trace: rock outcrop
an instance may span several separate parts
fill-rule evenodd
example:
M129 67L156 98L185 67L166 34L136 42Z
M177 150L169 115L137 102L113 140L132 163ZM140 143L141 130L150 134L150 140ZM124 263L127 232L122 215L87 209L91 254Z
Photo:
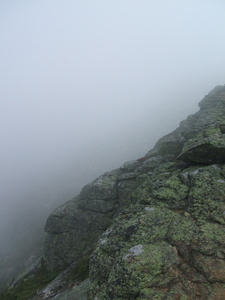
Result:
M225 299L225 154L225 136L224 132L225 116L225 87L217 87L200 102L200 111L180 124L179 128L159 141L154 148L147 155L147 160L133 172L141 172L136 180L142 176L143 180L131 194L132 204L128 205L114 221L110 228L102 235L95 250L91 256L90 269L91 288L90 299L219 299Z
M225 86L219 86L210 92L200 103L200 111L184 120L175 131L159 140L155 146L144 158L126 163L119 169L106 173L84 187L79 196L58 209L49 217L46 226L49 237L46 247L45 256L50 268L62 268L76 260L85 253L91 254L90 265L90 277L91 283L89 299L215 299L225 299L225 134Z
M44 256L45 264L49 270L63 270L73 263L75 271L79 260L90 256L89 269L89 278L75 289L71 288L58 295L58 299L78 299L79 292L83 299L95 300L116 299L173 299L188 300L199 299L220 300L225 299L225 86L217 86L199 103L200 109L196 114L191 115L173 132L160 139L152 150L147 153L145 157L126 163L118 169L105 173L83 188L79 195L54 211L48 219L45 228L48 235Z

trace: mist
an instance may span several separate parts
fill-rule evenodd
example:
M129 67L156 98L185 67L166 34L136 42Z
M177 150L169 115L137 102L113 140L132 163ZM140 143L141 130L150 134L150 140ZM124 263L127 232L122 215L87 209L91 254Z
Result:
M21 222L25 222L30 218L36 227L35 216L43 219L43 223L53 208L75 196L83 186L102 173L118 167L126 161L136 159L146 154L154 145L159 138L175 129L184 118L198 110L198 103L215 85L224 84L225 74L225 36L224 1L151 1L147 0L137 1L132 0L114 1L86 0L80 1L68 0L63 2L58 0L38 1L1 1L0 8L0 129L1 142L0 155L0 241L2 245L14 239Z

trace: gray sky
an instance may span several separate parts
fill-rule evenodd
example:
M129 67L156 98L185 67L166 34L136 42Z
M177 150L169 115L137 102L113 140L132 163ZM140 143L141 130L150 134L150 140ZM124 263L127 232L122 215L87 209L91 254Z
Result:
M212 1L202 0L179 1L173 0L135 0L63 0L16 0L2 0L0 4L0 152L0 195L2 210L7 209L16 210L16 204L21 201L28 190L46 183L63 173L72 172L88 180L102 172L119 166L122 162L142 156L154 145L158 138L176 128L181 120L198 110L197 104L216 84L225 84L225 2L217 0Z

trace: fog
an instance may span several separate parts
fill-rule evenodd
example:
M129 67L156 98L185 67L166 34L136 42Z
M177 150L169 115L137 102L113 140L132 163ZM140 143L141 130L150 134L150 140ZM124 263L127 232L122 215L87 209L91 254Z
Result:
M0 157L0 199L1 203L0 220L0 230L1 244L7 244L7 239L13 240L21 222L34 216L43 216L43 221L54 207L70 199L84 184L89 182L102 173L118 167L124 162L144 156L160 137L175 129L184 118L198 110L198 102L216 85L225 83L225 34L224 1L193 1L107 0L61 1L57 0L39 1L12 0L0 2L0 134L1 138Z

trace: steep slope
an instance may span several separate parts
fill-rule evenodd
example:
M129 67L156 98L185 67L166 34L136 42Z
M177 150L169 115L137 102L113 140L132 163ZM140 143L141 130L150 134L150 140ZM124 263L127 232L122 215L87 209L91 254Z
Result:
M225 136L224 132L225 116L225 87L217 87L200 102L200 111L183 122L177 130L160 140L154 149L147 154L153 157L147 160L143 164L148 164L146 172L141 175L146 177L131 195L135 204L128 207L122 212L107 231L102 235L94 252L91 256L90 270L91 288L90 299L221 299L225 299L225 199ZM159 161L166 158L167 162L162 163L151 166L153 158ZM172 158L176 152L177 159Z
M53 298L62 299L93 299L97 300L110 299L206 299L214 300L225 299L225 129L225 86L217 86L200 103L200 110L183 121L175 131L159 140L153 149L147 153L145 157L125 163L121 168L105 173L84 187L78 196L58 208L49 216L45 228L48 235L43 258L47 270L54 271L66 270L47 287L39 292L33 299Z
M225 143L224 134L221 128L225 122L224 118L225 102L225 87L219 85L205 97L200 103L200 111L197 113L188 117L186 121L182 121L178 129L159 140L153 150L149 151L145 157L137 160L126 163L119 169L103 174L91 183L85 186L77 197L58 208L51 214L46 223L45 230L49 235L46 245L45 256L50 269L65 268L84 252L90 253L94 243L102 232L109 227L112 222L115 215L130 204L140 202L132 194L145 180L153 181L151 171L156 171L159 166L162 167L164 163L173 161L174 169L186 168L186 165L182 161L192 164L209 164L225 162ZM181 182L181 180L177 180L178 189ZM175 163L176 158L181 161ZM74 249L73 253L69 249Z

